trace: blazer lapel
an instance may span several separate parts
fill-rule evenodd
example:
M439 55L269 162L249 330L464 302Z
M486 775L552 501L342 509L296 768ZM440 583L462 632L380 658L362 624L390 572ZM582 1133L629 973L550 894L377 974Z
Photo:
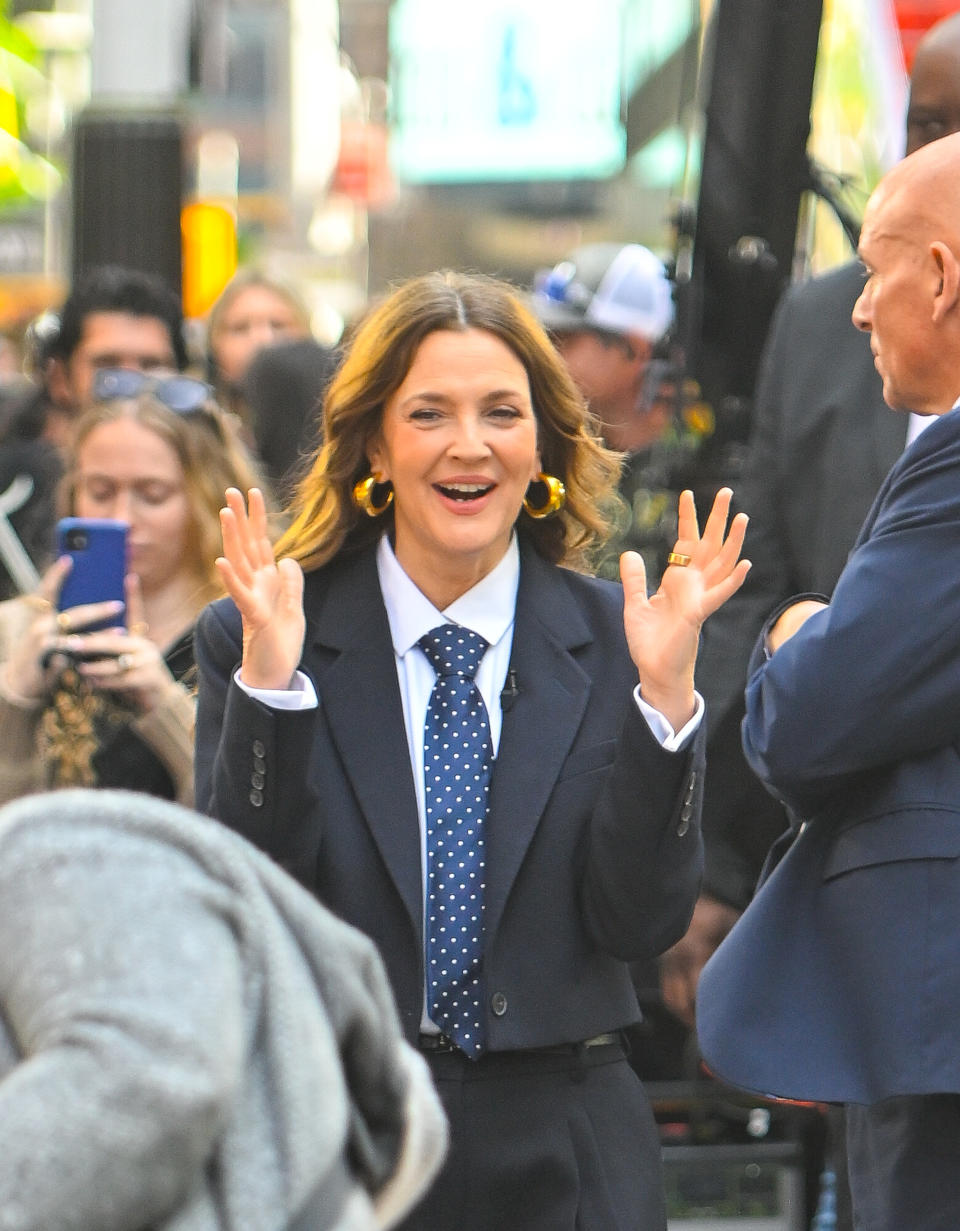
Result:
M559 574L528 548L523 548L511 664L519 688L513 703L504 711L499 750L492 777L490 811L487 819L486 930L491 935L498 925L509 892L580 725L592 682L569 651L593 640L582 613Z
M307 634L313 643L308 666L315 680L332 737L352 785L362 813L408 911L418 936L422 928L421 853L417 805L389 625L377 577L374 550L345 562L340 572L330 580Z

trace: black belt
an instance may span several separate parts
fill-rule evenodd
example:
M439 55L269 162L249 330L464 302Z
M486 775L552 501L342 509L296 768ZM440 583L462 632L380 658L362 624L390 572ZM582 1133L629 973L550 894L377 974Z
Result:
M505 1055L522 1056L575 1056L587 1049L623 1044L620 1032L607 1032L577 1043L560 1044L526 1049L516 1049L508 1053L504 1052L485 1053L493 1056ZM428 1034L422 1033L418 1036L417 1047L423 1052L431 1054L444 1054L461 1052L456 1043L444 1034Z

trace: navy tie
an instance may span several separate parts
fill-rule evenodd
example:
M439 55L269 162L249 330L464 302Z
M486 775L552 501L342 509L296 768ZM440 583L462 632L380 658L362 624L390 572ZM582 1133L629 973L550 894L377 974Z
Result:
M487 711L473 678L489 643L474 631L447 623L422 636L418 643L438 675L427 709L424 736L424 768L427 844L426 944L428 1009L433 1022L469 1056L478 1057L485 1048L481 1006L482 988L484 861L483 821L486 815L493 755Z

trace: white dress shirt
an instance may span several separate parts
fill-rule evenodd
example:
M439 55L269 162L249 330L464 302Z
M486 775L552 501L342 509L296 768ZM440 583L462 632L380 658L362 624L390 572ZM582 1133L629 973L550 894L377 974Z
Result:
M909 418L905 447L908 447L922 432L927 427L939 416L934 415L926 416L922 416L911 412Z

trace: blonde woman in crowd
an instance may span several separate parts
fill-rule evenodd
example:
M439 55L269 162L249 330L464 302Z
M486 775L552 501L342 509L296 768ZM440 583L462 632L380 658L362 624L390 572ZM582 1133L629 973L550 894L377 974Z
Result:
M207 322L207 375L213 386L219 403L240 416L246 427L250 427L243 385L250 363L263 348L277 343L309 338L311 334L308 307L292 288L254 268L240 270L228 284L210 311Z
M215 406L207 384L182 375L160 378L132 370L111 369L96 373L93 402L78 422L64 480L63 512L82 517L118 519L129 524L125 612L115 603L96 603L57 611L58 597L71 563L63 556L45 573L38 593L0 603L0 720L5 736L0 754L0 803L34 790L66 786L114 787L138 790L192 804L194 693L193 625L201 608L221 591L214 566L219 540L218 512L224 487L256 480L256 472L229 419ZM112 619L120 626L101 628Z

